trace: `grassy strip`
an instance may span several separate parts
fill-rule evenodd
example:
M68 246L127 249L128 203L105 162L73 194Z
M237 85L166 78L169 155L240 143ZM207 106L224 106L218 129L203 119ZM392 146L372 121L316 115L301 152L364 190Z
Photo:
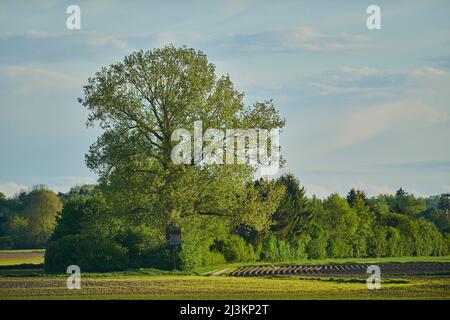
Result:
M0 250L0 254L3 253L22 253L39 252L45 252L45 249L22 249L18 250Z
M233 263L219 265L200 267L195 268L191 271L187 272L175 271L168 271L149 268L144 268L120 272L99 274L92 273L93 276L128 275L201 275L209 272L213 272L226 269L230 269L223 275L227 275L237 268L243 266L269 265L300 264L334 264L357 263L371 264L384 263L431 262L450 262L450 256L439 256L437 257L398 257L376 258L354 258L332 259L313 260L305 259L294 260L279 262L263 262L259 261L255 262ZM20 250L0 251L0 275L11 274L20 274L20 272L3 272L4 269L14 270L19 269L38 269L42 268L43 256L36 256L35 252L45 252L39 249L37 250ZM24 253L23 257L9 257L8 253ZM39 274L39 271L32 274ZM25 272L24 275L30 274ZM30 253L29 257L26 253ZM35 266L29 266L30 264Z
M450 299L450 278L432 279L413 279L406 281L384 279L381 290L368 290L365 282L360 279L340 279L330 278L326 279L278 278L244 278L222 277L180 276L166 275L164 276L118 276L98 277L82 276L81 290L67 290L66 285L66 277L24 278L8 278L0 277L0 299L206 299L223 299L227 300L240 299L386 299Z

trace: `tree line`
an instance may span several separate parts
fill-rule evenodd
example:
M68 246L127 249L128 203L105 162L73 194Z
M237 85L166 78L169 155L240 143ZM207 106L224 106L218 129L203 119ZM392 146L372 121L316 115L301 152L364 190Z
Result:
M39 186L10 198L0 195L0 244L2 249L47 248L46 266L49 271L62 271L70 264L82 265L85 270L105 271L144 267L171 269L174 263L177 268L188 269L203 265L249 261L290 261L305 259L419 256L446 255L450 253L450 221L448 213L450 206L450 194L426 197L417 197L400 188L395 195L382 194L368 198L364 191L352 189L345 198L335 193L324 199L306 196L305 189L293 175L287 174L277 179L255 181L252 187L261 190L269 188L277 189L280 193L277 207L269 219L269 223L262 229L241 221L215 216L186 219L181 225L181 246L171 247L167 241L167 224L146 219L145 214L140 217L123 215L115 210L99 186L90 185L74 187L67 193L56 194L44 187Z

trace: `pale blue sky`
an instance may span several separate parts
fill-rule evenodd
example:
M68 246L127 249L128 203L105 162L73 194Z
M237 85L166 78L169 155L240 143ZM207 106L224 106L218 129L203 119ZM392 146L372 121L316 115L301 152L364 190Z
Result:
M0 9L0 190L10 195L33 184L45 184L57 191L65 191L74 184L95 181L96 177L84 166L84 155L100 131L85 128L86 113L77 102L87 78L101 67L118 61L136 49L150 49L171 43L201 49L217 67L218 73L229 73L238 89L246 93L246 102L272 98L288 122L280 140L287 163L284 170L295 173L310 193L323 196L335 191L344 194L352 187L364 188L369 194L393 192L401 186L409 191L422 195L450 192L450 1L444 1L126 1L2 1ZM366 27L366 9L371 3L381 6L382 30L369 31ZM81 30L66 30L66 7L75 3L81 7Z

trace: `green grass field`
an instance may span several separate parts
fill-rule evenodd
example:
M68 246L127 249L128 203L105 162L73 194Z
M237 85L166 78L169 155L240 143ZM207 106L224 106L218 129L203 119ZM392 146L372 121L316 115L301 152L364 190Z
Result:
M78 290L68 290L66 286L67 274L46 274L39 265L31 269L3 267L9 263L13 265L24 264L42 263L43 251L28 250L10 252L0 250L0 261L3 266L0 270L0 299L232 299L380 299L450 299L450 276L411 276L399 278L383 278L381 290L368 290L364 279L344 278L278 277L240 278L224 276L201 276L205 272L228 268L232 269L246 264L230 264L197 269L192 272L174 272L149 269L101 274L97 273L82 273L82 288ZM415 261L430 262L434 261L449 262L450 257L404 257L400 258L365 259L338 259L295 261L295 263L362 263L411 262ZM36 255L40 255L40 261Z
M0 299L396 299L450 299L450 279L438 279L430 278L399 281L392 283L382 283L381 290L368 290L363 280L281 278L243 278L223 277L179 276L128 276L82 277L81 290L67 290L65 277L0 277Z

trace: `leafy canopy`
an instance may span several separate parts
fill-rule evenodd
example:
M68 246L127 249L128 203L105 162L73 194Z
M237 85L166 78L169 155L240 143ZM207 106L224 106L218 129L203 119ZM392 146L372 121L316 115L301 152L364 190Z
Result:
M253 184L253 169L247 165L174 165L171 161L171 151L177 142L171 140L173 130L182 128L192 132L194 120L202 120L203 128L232 129L258 128L263 129L280 128L285 125L272 102L268 100L244 107L243 94L237 91L228 75L216 77L214 64L209 63L203 52L192 49L168 46L161 49L134 52L121 62L103 68L92 77L84 88L84 98L78 99L89 111L87 126L98 123L105 131L91 147L86 159L88 167L99 174L103 187L118 212L129 215L130 221L138 220L142 218L165 223L177 223L185 217L192 215L214 215L234 218L239 217L258 228L265 228L269 222L268 213L273 208L273 201L279 198L280 187L265 191L264 201L257 203L251 199L261 198Z

